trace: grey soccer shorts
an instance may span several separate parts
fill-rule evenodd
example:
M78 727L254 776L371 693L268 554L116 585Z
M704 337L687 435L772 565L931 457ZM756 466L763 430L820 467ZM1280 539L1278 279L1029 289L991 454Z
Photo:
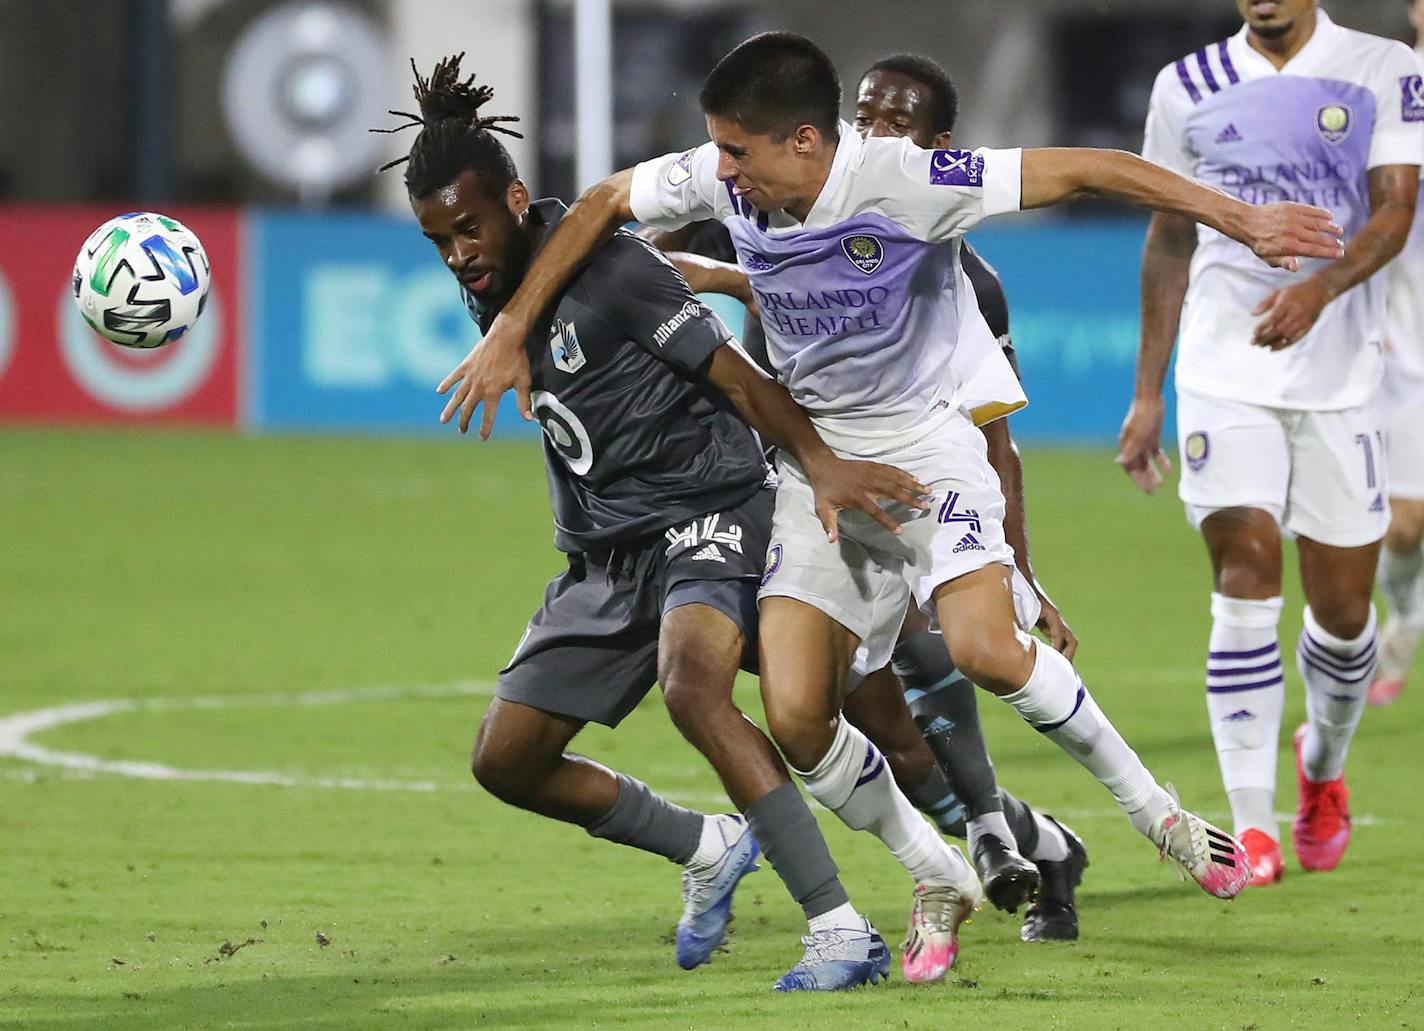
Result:
M548 583L541 608L535 613L508 666L499 673L496 697L575 719L615 726L638 704L656 682L659 629L663 615L680 605L705 604L724 613L741 629L746 640L742 668L755 672L757 595L770 533L776 493L765 487L734 509L706 515L632 547L601 554L570 555L569 568Z

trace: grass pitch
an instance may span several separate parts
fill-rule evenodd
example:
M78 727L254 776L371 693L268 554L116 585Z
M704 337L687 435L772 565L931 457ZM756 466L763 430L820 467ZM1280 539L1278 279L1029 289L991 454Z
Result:
M769 984L798 958L802 919L768 868L743 883L729 949L701 971L678 971L669 937L679 910L677 871L668 864L498 804L473 787L465 757L490 684L557 566L537 448L523 443L276 439L138 432L0 431L0 718L84 702L113 704L6 731L32 758L0 758L0 1026L31 1028L329 1028L614 1027L753 1028L950 1026L1128 1028L1417 1027L1424 966L1417 859L1424 844L1417 776L1424 735L1424 687L1417 685L1392 709L1367 712L1349 769L1358 829L1341 870L1305 876L1289 856L1286 882L1225 905L1174 879L1087 774L986 696L982 706L1002 782L1081 831L1093 859L1080 895L1083 937L1076 946L1021 945L1015 918L986 910L965 930L961 961L943 987L910 986L892 985L834 997L775 997ZM1206 561L1174 498L1137 496L1103 453L1029 450L1027 477L1036 565L1084 643L1077 664L1107 710L1160 777L1175 781L1189 805L1224 819L1225 805L1204 714L1201 665L1208 625ZM712 774L676 734L653 696L616 732L588 730L579 745L692 806L725 807ZM820 815L852 896L896 942L908 909L909 882L878 844ZM1292 670L1285 734L1302 714L1300 685ZM1281 763L1281 809L1295 804L1288 754ZM1285 634L1299 630L1299 589L1290 586ZM740 686L743 706L759 715L754 681Z

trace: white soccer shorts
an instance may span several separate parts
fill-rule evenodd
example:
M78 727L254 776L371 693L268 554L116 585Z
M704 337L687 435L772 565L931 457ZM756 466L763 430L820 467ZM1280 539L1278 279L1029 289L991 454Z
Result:
M1381 539L1390 519L1383 430L1374 405L1334 411L1310 411L1264 407L1179 391L1177 417L1181 465L1179 495L1186 505L1189 520L1197 529L1211 513L1230 507L1255 507L1269 512L1288 537L1303 537L1335 547L1359 547Z
M1385 378L1381 396L1381 405L1384 422L1390 497L1424 501L1424 378L1394 365L1387 360Z
M813 493L799 465L785 453L778 455L780 477L772 535L759 597L779 596L795 598L817 608L850 630L861 642L853 666L853 680L888 665L911 596L935 620L931 595L938 586L996 562L1011 568L1015 612L1021 628L1033 627L1039 616L1039 599L1013 565L1015 557L1002 532L1005 506L997 475L987 461L983 434L958 412L925 438L876 458L912 474L934 490L929 511L920 512L899 504L888 509L900 519L904 532L897 537L861 512L840 512L838 542L829 543L814 510Z

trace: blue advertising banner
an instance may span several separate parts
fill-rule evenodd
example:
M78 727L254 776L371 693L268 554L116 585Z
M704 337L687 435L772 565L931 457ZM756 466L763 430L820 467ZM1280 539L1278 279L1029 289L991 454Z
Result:
M256 429L455 432L437 422L444 401L433 390L478 339L479 331L465 312L456 284L411 220L368 214L254 213L247 218L252 359L246 423ZM1014 434L1026 440L1096 443L1113 442L1132 392L1138 321L1138 266L1146 224L1140 221L1020 222L1001 219L970 234L973 244L1000 272L1009 301L1012 328L1031 404L1013 418ZM538 433L537 425L521 421L506 397L495 428L498 435ZM706 297L734 330L741 332L742 306L726 297Z
M1010 326L1031 404L1011 418L1015 435L1026 440L1102 443L1114 441L1132 396L1139 324L1139 265L1147 224L1140 220L1025 222L1009 217L996 220L969 234L970 243L1000 272L1010 310ZM1169 375L1167 390L1168 420L1163 443L1174 454L1174 399Z
M437 422L445 400L434 389L480 336L462 303L458 287L412 220L366 214L255 213L247 219L252 339L255 353L250 372L248 425L258 429L458 432ZM537 425L521 421L510 397L501 407L496 433L537 434Z

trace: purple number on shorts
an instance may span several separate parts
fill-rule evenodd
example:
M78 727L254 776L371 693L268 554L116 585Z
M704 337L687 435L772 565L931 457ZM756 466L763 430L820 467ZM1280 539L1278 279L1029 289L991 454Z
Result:
M1355 434L1355 440L1363 449L1366 473L1367 488L1373 491L1376 487L1376 480L1373 443L1369 434Z

